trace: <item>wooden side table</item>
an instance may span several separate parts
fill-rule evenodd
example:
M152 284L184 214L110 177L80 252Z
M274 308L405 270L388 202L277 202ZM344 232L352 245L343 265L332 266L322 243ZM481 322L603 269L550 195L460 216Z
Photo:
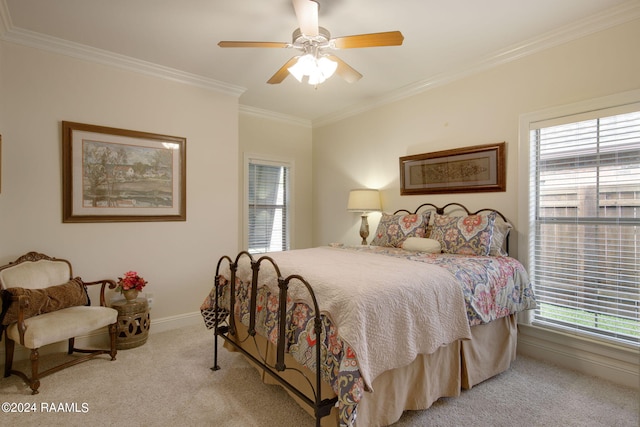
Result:
M137 298L136 300L128 301L124 300L113 302L111 306L118 311L118 316L117 320L118 328L118 332L116 338L116 347L118 350L134 348L142 345L147 341L150 324L150 318L147 298Z

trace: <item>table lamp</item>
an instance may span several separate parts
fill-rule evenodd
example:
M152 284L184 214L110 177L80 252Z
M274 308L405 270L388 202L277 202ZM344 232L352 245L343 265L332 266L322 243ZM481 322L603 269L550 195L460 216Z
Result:
M362 239L361 245L367 245L367 238L369 234L369 227L367 217L368 213L381 210L379 191L375 189L356 189L350 191L348 202L347 210L351 212L361 212L361 216L362 220L360 230L360 235Z

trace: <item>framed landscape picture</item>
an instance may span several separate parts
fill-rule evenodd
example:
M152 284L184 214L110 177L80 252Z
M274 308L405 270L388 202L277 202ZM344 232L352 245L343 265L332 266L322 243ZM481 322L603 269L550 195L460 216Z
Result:
M475 192L506 191L505 142L494 144L482 145L415 155L400 157L400 171L401 195Z
M64 121L62 125L63 159L63 222L120 222L143 221L186 221L186 138Z

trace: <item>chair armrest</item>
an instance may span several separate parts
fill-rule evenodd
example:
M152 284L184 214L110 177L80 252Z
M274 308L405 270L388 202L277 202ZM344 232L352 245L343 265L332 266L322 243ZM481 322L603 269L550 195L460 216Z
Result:
M106 307L105 291L105 287L109 284L109 289L115 289L117 285L115 281L110 279L105 279L96 281L88 282L83 281L84 285L88 286L95 285L101 285L100 294L100 305Z
M18 296L12 296L11 301L18 301L17 325L20 337L20 344L24 346L24 336L26 329L25 320L25 316L24 312L25 308L29 306L30 302L26 295L20 295Z

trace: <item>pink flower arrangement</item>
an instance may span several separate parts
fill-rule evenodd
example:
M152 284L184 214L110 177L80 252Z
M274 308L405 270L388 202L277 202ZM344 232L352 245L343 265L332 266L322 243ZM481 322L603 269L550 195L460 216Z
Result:
M118 279L118 285L116 290L122 292L128 290L134 290L141 291L147 283L137 272L133 271L129 271L124 274L124 277Z

